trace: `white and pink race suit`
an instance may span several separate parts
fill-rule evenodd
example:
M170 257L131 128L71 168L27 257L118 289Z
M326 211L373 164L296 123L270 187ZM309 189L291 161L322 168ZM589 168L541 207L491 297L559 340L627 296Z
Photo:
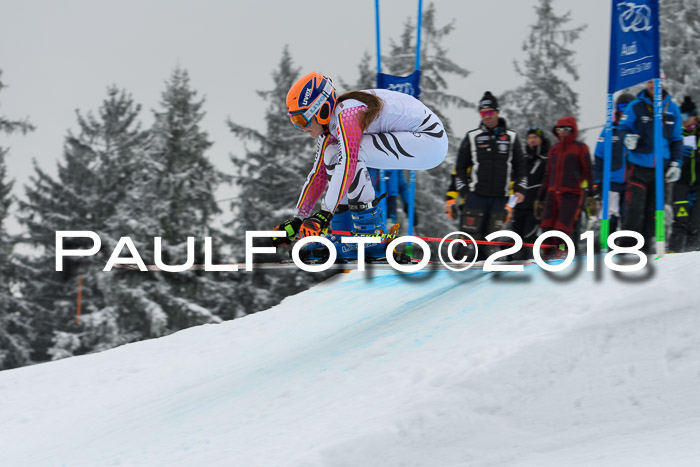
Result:
M383 89L374 89L363 92L373 93L383 101L382 111L363 134L360 124L360 118L367 106L359 101L350 98L336 105L329 123L329 134L319 137L314 165L307 178L296 206L295 216L307 218L327 187L323 208L333 213L340 204L365 203L375 200L376 195L367 169L427 170L435 167L443 161L447 154L448 140L442 123L438 117L420 101L410 95Z

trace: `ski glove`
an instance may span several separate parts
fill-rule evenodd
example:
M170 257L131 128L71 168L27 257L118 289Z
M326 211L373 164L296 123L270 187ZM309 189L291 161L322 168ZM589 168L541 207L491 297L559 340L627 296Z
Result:
M595 217L598 215L600 208L599 200L596 197L590 196L586 198L586 209L591 217Z
M507 203L505 207L506 213L505 219L503 223L504 226L508 225L511 221L513 216L513 209L514 208L509 205Z
M672 183L676 182L680 179L681 173L681 164L677 161L671 161L670 165L665 174L665 179L666 183Z
M295 218L286 221L272 229L286 232L286 237L275 237L271 238L272 244L276 247L280 245L289 245L295 240L299 230L302 224L302 220L299 218Z
M694 149L692 146L684 145L682 148L682 155L689 158L693 156L692 155Z
M543 214L544 208L544 202L539 200L534 201L533 213L534 217L538 220L540 220Z
M331 213L327 211L321 210L304 220L299 230L299 237L302 238L312 236L319 236L327 231L329 225L332 217Z
M457 200L453 198L445 200L445 214L451 219L456 220L458 217L458 210L456 202Z
M627 134L624 139L624 145L630 150L634 150L637 148L638 142L640 135L636 134Z

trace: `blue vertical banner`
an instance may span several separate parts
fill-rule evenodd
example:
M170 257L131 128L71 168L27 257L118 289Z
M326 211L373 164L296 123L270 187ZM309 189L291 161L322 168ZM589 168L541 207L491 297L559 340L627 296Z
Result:
M611 93L660 77L660 71L659 0L612 0L612 16L608 92Z
M608 95L606 109L606 123L604 147L604 164L602 185L601 189L603 200L600 235L601 247L605 249L609 232L608 203L612 150L612 138L613 94L617 91L634 86L640 83L659 78L661 68L659 14L659 0L612 0L609 66ZM662 102L655 102L655 106L660 106ZM657 221L657 239L659 234ZM657 192L657 206L659 201ZM659 140L655 138L657 145Z

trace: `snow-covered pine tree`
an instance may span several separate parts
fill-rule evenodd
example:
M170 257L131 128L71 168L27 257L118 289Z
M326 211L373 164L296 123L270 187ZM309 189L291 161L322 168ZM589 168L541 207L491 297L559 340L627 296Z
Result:
M7 180L7 174L5 159L9 152L9 148L0 146L0 370L18 367L31 363L31 341L34 335L31 325L31 309L24 300L15 293L12 289L17 286L17 264L15 263L13 249L15 239L6 231L4 223L9 216L10 207L12 203L11 191L13 186L13 181ZM7 117L0 115L0 133L8 134L18 131L25 133L35 128L26 120L11 120ZM0 81L0 92L6 86ZM0 78L3 74L0 69Z
M257 230L268 230L293 216L293 210L304 182L312 165L316 141L292 125L287 117L286 96L290 88L300 77L300 70L294 65L288 47L284 47L278 68L272 73L273 89L256 92L268 104L265 116L266 131L262 133L228 120L228 124L233 134L245 142L252 142L253 148L246 147L244 154L230 156L235 170L234 183L239 191L231 206L233 218L227 225L233 235L230 243L235 250L234 258L244 258L244 236L246 231ZM300 271L282 275L265 270L255 271L243 274L235 300L240 309L240 313L251 313L269 308L288 295L304 290L328 276L324 274L311 274Z
M449 88L446 77L450 75L465 78L471 73L449 58L449 54L442 42L455 28L455 20L441 27L436 24L436 8L434 3L430 3L423 13L421 37L421 92L420 99L440 117L450 137L453 133L450 122L443 110L450 106L461 108L473 107L473 104L461 97L448 92ZM407 76L415 70L416 39L416 26L412 18L407 18L403 31L398 41L390 40L390 53L382 56L382 64L383 72L401 76Z
M535 7L537 19L522 47L525 55L523 66L514 61L516 73L524 79L524 83L513 90L507 91L500 97L501 113L508 122L509 127L524 135L528 127L537 126L549 131L560 117L567 116L579 117L578 95L570 86L571 80L577 81L579 77L574 60L575 51L571 46L579 37L587 25L566 28L571 19L570 11L560 16L556 14L553 7L553 0L540 0Z
M448 75L465 78L469 75L468 71L449 58L449 52L443 44L443 40L455 29L455 20L443 26L437 25L435 4L431 2L423 13L421 37L421 100L441 118L450 139L449 152L445 161L439 166L429 171L418 171L416 187L416 211L418 220L414 233L421 235L440 235L453 230L454 224L445 216L435 214L443 212L445 194L455 162L456 150L459 146L459 141L454 136L450 120L444 115L447 107L466 108L475 106L461 97L449 93ZM388 54L382 56L382 72L405 77L415 70L416 36L416 26L414 21L408 18L398 41L391 40ZM364 85L368 75L369 60L366 54L359 66L360 78L359 84ZM376 87L376 68L371 68L374 75L374 83L369 87Z
M700 97L700 75L697 71L700 67L700 57L697 52L700 48L700 0L664 0L660 3L661 41L661 48L662 68L666 76L665 85L678 103L683 102L683 97L687 95L696 100Z
M19 132L26 134L27 132L35 130L35 126L29 122L26 118L22 120L11 119L8 117L0 115L0 133L10 134L15 132ZM6 86L2 81L2 76L4 70L0 69L0 93Z
M87 230L97 232L105 245L113 244L120 234L110 229L117 207L125 200L135 168L148 140L148 133L141 130L137 119L140 109L129 94L112 86L96 115L90 112L85 116L78 112L78 133L69 132L64 145L63 160L58 163L58 173L55 178L35 164L35 173L26 187L26 199L20 202L22 213L20 220L29 234L28 242L36 251L23 257L22 292L36 309L34 326L38 334L34 344L36 360L41 361L110 348L130 340L120 323L119 307L109 295L109 282L115 278L101 271L109 251L103 250L100 257L66 258L63 272L55 272L55 233L60 230ZM76 323L76 304L79 276L82 276L82 322ZM69 238L63 245L67 248L88 248L92 242Z
M355 90L372 89L376 87L377 81L377 73L375 63L375 59L369 52L365 52L358 66L358 77L353 84L349 84L340 77L339 81L343 89L341 93L346 91Z
M191 86L188 72L177 66L167 81L161 97L160 108L154 111L155 121L151 131L151 141L144 157L141 161L125 203L120 205L115 221L132 240L145 263L154 263L154 237L162 237L162 261L169 265L184 264L187 260L187 237L195 237L194 255L195 263L204 263L204 237L213 237L216 263L222 238L213 226L214 218L220 211L215 199L215 190L227 178L214 167L206 154L212 143L200 124L205 115L203 107L205 101ZM195 271L176 273L161 272L139 273L126 273L130 276L126 281L118 283L114 293L135 312L134 323L141 323L142 338L159 336L199 324L219 322L230 315L230 282L218 273Z
M14 293L12 288L16 281L16 266L13 260L13 247L14 241L5 229L4 222L8 216L10 207L12 201L10 193L13 185L13 181L6 181L6 167L4 161L8 152L7 148L0 147L0 370L23 366L31 363L31 340L33 336L30 309L23 300Z

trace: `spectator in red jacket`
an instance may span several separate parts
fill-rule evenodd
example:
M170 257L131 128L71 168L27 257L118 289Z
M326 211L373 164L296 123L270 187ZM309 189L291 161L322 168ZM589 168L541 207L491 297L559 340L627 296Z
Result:
M535 216L541 219L540 225L543 231L558 230L571 237L574 232L584 196L584 191L581 185L585 179L591 188L591 159L588 146L577 140L578 134L577 123L575 117L563 117L558 121L553 130L558 140L557 144L550 148L546 173L535 204ZM554 239L554 243L562 243Z

